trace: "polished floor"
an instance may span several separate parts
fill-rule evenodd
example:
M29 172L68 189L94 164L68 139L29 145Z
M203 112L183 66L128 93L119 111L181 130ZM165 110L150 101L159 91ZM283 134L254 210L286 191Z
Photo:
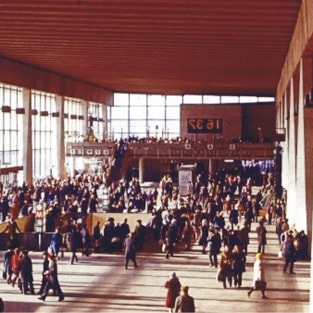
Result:
M257 224L254 223L250 235L251 240L247 262L247 270L244 274L243 286L239 289L233 288L224 289L221 283L216 281L216 269L208 266L208 256L201 253L199 246L194 245L190 252L183 251L176 253L173 258L166 259L163 253L157 249L148 249L144 252L138 253L138 261L139 267L134 269L130 265L127 271L123 267L123 253L103 254L94 254L89 257L79 257L79 262L73 265L69 264L70 253L66 252L64 258L59 261L59 278L65 297L64 302L58 302L56 297L52 295L46 298L45 302L38 300L36 295L22 295L17 288L7 284L5 280L0 280L0 293L5 305L5 312L123 312L127 313L144 312L169 312L164 306L166 291L164 284L170 272L175 271L180 279L181 283L190 285L190 294L195 298L196 312L306 312L310 312L309 300L310 278L310 261L298 261L295 265L295 275L283 274L283 260L277 257L278 245L273 225L266 225L268 232L268 243L265 256L266 274L268 285L267 295L270 299L261 299L260 293L256 291L248 299L247 292L251 285L252 277L252 268L256 250L256 241L255 228ZM30 255L33 260L35 291L39 288L42 266L41 253L31 251ZM3 257L4 251L0 251L0 257ZM147 250L158 250L152 253Z

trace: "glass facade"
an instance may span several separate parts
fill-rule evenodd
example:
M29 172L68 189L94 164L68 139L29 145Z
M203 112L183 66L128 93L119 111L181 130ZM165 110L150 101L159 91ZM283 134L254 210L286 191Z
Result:
M56 155L56 143L55 141L56 135L55 131L56 127L56 122L50 113L56 111L56 99L55 95L44 93L37 91L32 91L31 97L32 109L32 136L33 158L33 170L37 177L44 177L50 174L53 166L54 166L53 161Z
M97 141L112 140L117 140L121 138L146 138L147 136L159 138L175 138L180 136L180 104L250 103L274 101L274 98L235 96L203 95L171 95L114 93L114 103L112 107L102 104L64 97L64 142L82 142L86 139L88 127L92 127L93 132ZM57 129L60 113L57 104L57 95L31 90L32 146L33 178L41 178L53 173L54 164L57 157ZM23 140L25 109L23 105L23 88L0 83L0 104L1 108L0 117L0 170L7 167L23 166L24 138ZM8 175L0 175L1 183L14 180Z
M175 138L180 136L180 104L205 104L242 103L254 103L259 102L274 101L274 98L268 98L252 96L232 96L210 95L152 95L138 94L114 93L114 106L108 108L108 130L110 137L115 139L120 138L145 138L147 135L158 138Z

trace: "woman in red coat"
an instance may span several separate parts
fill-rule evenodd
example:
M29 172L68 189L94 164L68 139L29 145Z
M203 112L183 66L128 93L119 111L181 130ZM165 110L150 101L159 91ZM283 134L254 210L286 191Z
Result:
M175 272L173 272L170 274L170 278L165 283L165 288L167 288L168 289L166 298L165 307L167 307L168 308L170 313L172 313L175 305L176 298L179 296L180 292L181 284Z

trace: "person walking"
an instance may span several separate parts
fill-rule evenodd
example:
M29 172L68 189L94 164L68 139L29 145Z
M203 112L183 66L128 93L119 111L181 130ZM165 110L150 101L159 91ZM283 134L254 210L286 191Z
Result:
M242 284L242 275L245 270L246 256L244 252L240 246L239 245L235 245L233 251L233 265L232 265L234 281L234 286L237 287L237 286L240 288Z
M52 250L53 254L55 254L57 258L60 250L61 244L62 246L63 237L60 231L60 229L61 228L57 227L52 235L50 243L50 246Z
M220 236L219 231L218 229L213 229L213 227L210 231L209 236L209 238L206 250L209 256L210 266L212 267L213 265L216 269L218 266L218 262L217 257L220 252L221 246L221 240Z
M287 239L283 244L283 248L284 252L285 262L283 270L283 271L285 274L289 265L289 273L291 274L295 274L294 270L293 272L294 267L294 263L296 260L296 250L294 244L294 238L290 233L287 237Z
M179 279L176 274L176 272L171 272L169 276L169 278L165 283L164 287L167 288L167 294L165 303L165 307L168 308L169 312L170 313L172 313L175 306L175 303L176 299L179 295L181 284Z
M202 248L202 253L205 254L206 252L207 243L209 232L208 220L204 218L204 219L201 220L200 236L199 237L198 243Z
M45 286L46 285L48 281L47 279L47 275L45 273L48 271L49 267L49 254L48 252L44 252L42 256L43 260L43 264L42 278L40 288L37 294L40 295L43 293Z
M251 288L248 292L248 297L250 297L253 291L258 290L262 291L261 292L261 296L264 300L265 299L269 298L265 295L265 292L267 284L265 278L265 270L263 260L263 256L261 253L257 253L255 259L256 257L255 263L254 261L253 276L253 284Z
M7 283L10 284L11 282L12 271L11 264L11 260L14 253L12 248L10 248L4 253L3 266L3 278L6 279Z
M11 258L11 269L12 273L11 277L11 281L13 288L15 285L17 279L18 281L20 270L20 261L21 263L20 249L15 247L13 256Z
M51 289L55 290L58 296L58 300L59 302L64 300L64 295L61 289L58 278L58 271L57 262L56 258L54 254L49 254L49 261L48 270L43 274L47 276L47 282L44 288L43 293L37 298L40 300L45 301L50 289Z
M175 303L174 312L191 312L189 313L195 312L195 305L194 298L190 296L188 292L189 288L189 286L181 286L180 291L181 289L181 295L176 298Z
M74 259L77 263L78 262L78 258L76 254L77 250L82 246L81 239L81 235L76 225L74 225L72 231L70 235L70 249L72 253L70 261L70 264L74 265Z
M227 280L229 287L232 287L232 270L233 256L232 251L228 245L225 245L223 250L221 254L221 257L219 265L218 274L218 281L222 281L224 289L227 288L226 283Z
M84 256L88 257L90 254L91 243L91 239L89 231L86 224L84 224L81 229L80 232L81 241L82 245L82 256Z
M96 253L100 252L101 242L101 234L100 221L97 221L97 222L93 229L93 242L94 252Z
M240 237L239 239L241 243L242 249L246 256L248 253L248 248L250 241L249 235L250 231L250 227L248 223L245 222L242 228L241 228L239 233Z
M264 221L263 219L259 221L259 225L256 229L258 245L258 251L256 252L260 253L265 254L265 246L267 243L267 230L264 225Z
M164 256L168 259L171 255L172 258L174 255L174 250L175 244L178 240L178 234L177 221L174 219L173 218L171 222L168 226L167 230L165 234L166 256Z
M29 289L30 293L34 295L35 294L33 282L33 268L32 261L29 255L28 250L23 250L22 252L22 256L20 264L20 274L21 280L22 292L23 294L27 294L28 288L29 286Z
M129 236L126 237L124 242L125 250L124 258L125 262L124 267L125 265L125 269L128 269L128 264L130 259L133 263L134 265L134 269L138 267L136 259L136 250L135 239L135 235L134 233L130 233Z

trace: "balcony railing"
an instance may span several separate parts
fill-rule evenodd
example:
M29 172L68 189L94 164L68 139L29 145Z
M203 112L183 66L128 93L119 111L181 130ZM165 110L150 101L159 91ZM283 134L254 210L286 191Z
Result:
M80 142L78 143L67 143L66 148L66 156L81 157L110 157L114 156L116 145L115 143L108 143L86 142Z
M186 159L204 159L208 158L221 159L273 159L275 146L271 143L248 143L244 142L236 143L139 143L128 143L126 150L128 157L139 158ZM88 142L84 143L67 143L66 154L68 156L94 157L109 156L113 157L117 147L115 143L93 143Z

